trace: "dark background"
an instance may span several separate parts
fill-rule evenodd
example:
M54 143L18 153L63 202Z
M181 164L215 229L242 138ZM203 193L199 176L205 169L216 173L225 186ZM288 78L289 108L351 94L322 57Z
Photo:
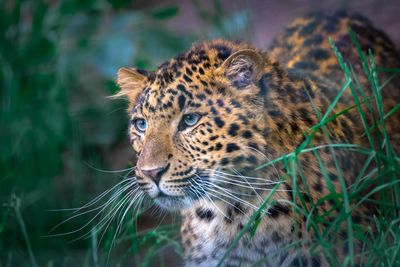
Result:
M291 19L311 11L343 9L364 14L389 35L396 44L400 44L400 1L287 1L128 1L124 0L6 1L0 3L0 182L0 266L106 266L112 266L170 264L170 260L179 258L180 248L168 238L175 238L177 234L173 219L152 211L139 216L137 227L141 234L137 235L132 216L124 221L125 227L111 245L116 227L111 225L100 243L98 236L90 235L94 223L84 226L96 213L88 213L65 222L51 234L67 233L86 226L80 231L65 235L48 237L49 231L59 223L73 215L69 210L48 211L81 206L120 181L123 173L110 173L103 170L120 170L129 167L134 159L127 137L126 101L105 99L117 91L114 81L117 70L122 66L133 66L150 69L189 47L195 41L219 37L246 40L261 48L267 48L274 37ZM161 220L166 227L156 231L143 231L155 228ZM88 238L78 238L88 232Z

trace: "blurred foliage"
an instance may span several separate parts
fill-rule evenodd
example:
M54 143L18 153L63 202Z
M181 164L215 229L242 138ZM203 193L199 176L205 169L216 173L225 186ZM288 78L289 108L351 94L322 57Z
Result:
M108 101L105 97L116 92L114 78L118 68L125 65L151 69L187 47L195 40L213 37L249 37L249 15L245 10L230 14L224 13L218 1L211 2L212 8L200 1L192 1L202 28L201 32L181 32L168 26L168 21L181 14L179 6L158 4L154 2L118 0L10 1L5 0L0 3L0 108L0 205L0 265L11 266L30 264L35 266L34 256L38 265L91 265L91 242L85 239L69 245L70 236L45 237L49 230L68 215L64 212L49 212L45 210L79 206L119 181L119 176L95 169L107 169L124 166L114 160L128 148L126 139L125 101ZM59 232L69 232L86 223L89 218L75 220L60 227ZM122 156L123 164L127 164L129 159ZM109 244L104 244L105 249L110 249ZM132 254L138 253L138 249L133 249ZM146 236L144 243L152 239ZM79 250L73 253L70 249ZM154 239L159 241L159 235Z

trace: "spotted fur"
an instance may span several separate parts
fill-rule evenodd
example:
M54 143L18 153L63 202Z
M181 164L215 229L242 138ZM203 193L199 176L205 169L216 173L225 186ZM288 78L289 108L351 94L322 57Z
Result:
M327 266L327 261L318 248L310 252L313 230L306 230L306 217L294 211L290 203L306 208L315 205L315 216L324 214L326 220L333 221L342 209L342 204L326 196L333 191L342 192L339 176L345 177L346 186L351 185L360 168L361 156L344 149L335 150L335 157L340 166L341 174L337 172L329 147L318 150L320 163L312 152L298 155L300 169L307 181L297 180L294 185L292 178L287 177L283 162L255 171L258 166L284 154L293 152L304 140L311 127L319 122L317 114L324 114L346 80L329 46L328 37L332 38L345 58L357 74L362 74L362 66L346 30L350 27L355 31L364 51L371 49L378 67L400 67L399 55L390 40L363 17L336 13L332 15L314 15L298 19L291 23L277 39L267 53L245 43L216 40L196 44L188 51L166 62L151 72L130 68L120 68L117 81L122 90L119 94L129 97L130 135L132 145L138 156L136 171L139 186L163 208L180 211L183 219L181 233L186 266L216 266L234 239L275 186L277 191L271 196L265 212L255 220L259 223L246 233L226 260L224 266L247 266L264 259L265 266ZM317 146L332 143L349 143L368 146L357 110L353 108L326 125L329 141L322 131L315 131L311 146ZM386 113L400 101L398 81L394 81L382 91ZM361 206L354 211L353 222L362 225L369 224L372 208ZM398 116L391 116L386 123L393 140L399 140L400 129ZM346 90L332 113L337 113L354 104L350 91ZM337 246L336 251L339 261L346 252L346 243ZM298 248L281 249L297 240L303 241ZM368 81L359 75L361 85L368 91ZM302 196L293 200L293 186ZM200 118L192 127L187 122L194 118ZM346 232L341 232L338 243L345 238ZM329 184L324 177L323 172L330 176ZM372 112L365 109L370 122ZM381 75L381 82L388 77ZM142 133L137 127L146 128Z

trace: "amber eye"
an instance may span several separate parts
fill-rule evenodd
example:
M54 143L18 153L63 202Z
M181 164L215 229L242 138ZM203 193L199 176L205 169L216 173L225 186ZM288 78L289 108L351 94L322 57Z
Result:
M195 113L190 113L192 114L188 114L184 115L178 127L178 128L180 131L186 129L187 127L191 127L197 124L201 116L200 115Z
M137 131L141 132L142 133L146 131L147 127L147 123L145 119L141 118L138 118L134 120L133 123Z

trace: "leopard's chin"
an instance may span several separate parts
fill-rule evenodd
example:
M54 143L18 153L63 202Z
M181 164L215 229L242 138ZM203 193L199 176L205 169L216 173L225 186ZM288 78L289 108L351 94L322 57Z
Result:
M159 196L154 199L155 204L157 204L160 208L171 211L176 211L188 208L192 205L193 202L189 199L185 197L164 196L163 196Z

